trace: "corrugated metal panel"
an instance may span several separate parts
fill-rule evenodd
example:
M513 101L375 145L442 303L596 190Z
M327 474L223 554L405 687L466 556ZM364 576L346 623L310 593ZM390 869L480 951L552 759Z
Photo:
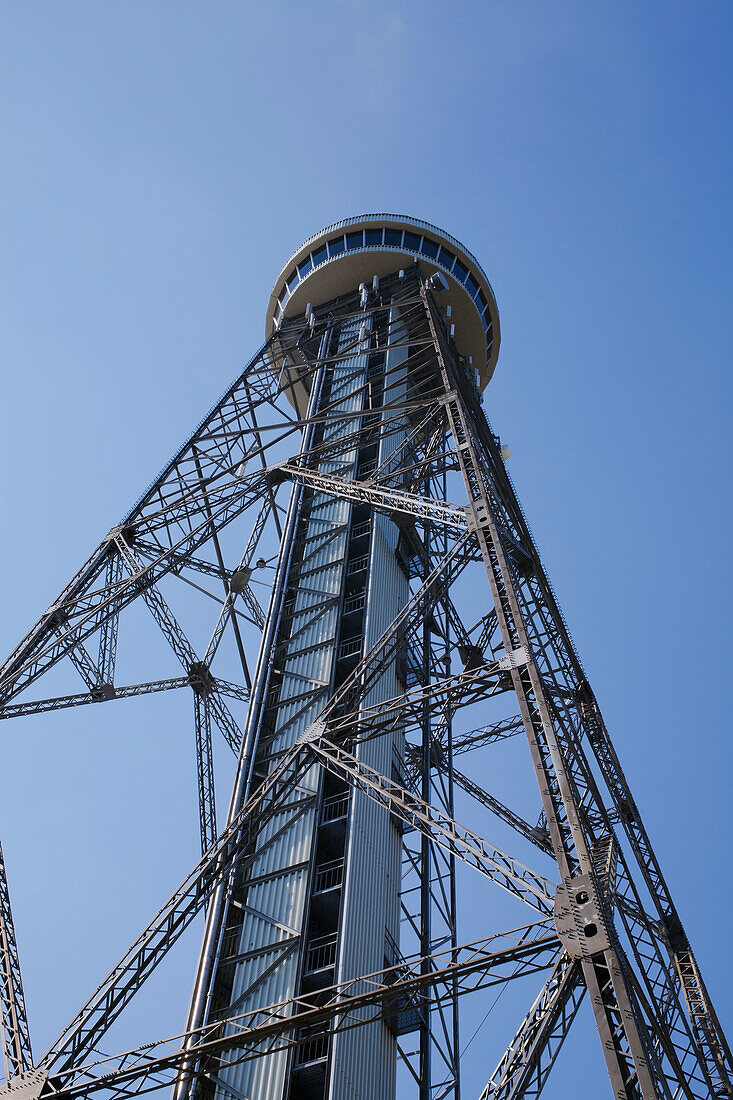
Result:
M238 951L258 953L237 965L231 999L238 1014L294 997L299 973L299 942L292 941L301 934L306 910L309 868L317 816L314 808L303 815L259 856L252 869L250 877L265 879L249 889ZM327 685L331 678L335 639L338 632L339 606L336 602L313 623L307 626L308 612L325 596L339 595L343 582L343 565L347 537L345 529L323 543L317 536L348 521L350 504L315 493L301 565L301 577L293 611L294 621L287 653L279 667L283 677L273 751L289 748L321 707L323 699L314 701L304 712L296 698L311 685ZM289 1056L286 1050L222 1071L221 1077L251 1100L272 1100L283 1095ZM355 392L363 385L368 360L362 354L336 366L329 401L337 402L344 411L362 408L363 394ZM319 469L344 475L353 474L356 451L351 451L321 465ZM336 439L349 433L351 426L347 420L326 425L324 439ZM300 787L316 792L320 769L314 765ZM274 835L283 821L276 819L261 834L263 845ZM356 324L342 333L341 342L353 341L359 329ZM218 1089L221 1099L229 1095Z
M352 794L341 934L341 948L337 981L381 971L384 965L386 931L397 942L399 938L399 896L401 869L401 833L395 828L388 812L358 791ZM333 1042L329 1097L333 1100L381 1100L394 1095L397 1053L394 1037L381 1020L336 1035ZM395 557L399 529L391 521L374 514L365 629L365 652L374 644L408 600L408 583ZM359 744L358 758L389 777L395 748L402 757L404 736L398 731ZM365 698L366 707L399 694L394 665L387 669ZM398 399L405 387L395 369L408 356L406 347L388 352L388 368L395 371L396 380L384 396L385 403ZM383 462L404 438L404 433L381 440L379 462ZM394 329L392 338L395 343L405 335ZM365 1010L366 1019L372 1016L374 1009Z

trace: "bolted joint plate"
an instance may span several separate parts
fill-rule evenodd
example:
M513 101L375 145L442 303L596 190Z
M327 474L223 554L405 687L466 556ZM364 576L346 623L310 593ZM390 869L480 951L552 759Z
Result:
M42 1093L48 1076L48 1070L43 1068L30 1070L14 1077L3 1083L0 1087L0 1098L11 1100L38 1100Z
M522 667L528 664L530 660L530 654L526 646L521 646L516 649L506 654L497 661L498 668L504 671Z
M314 742L318 740L326 734L326 725L323 718L318 717L307 727L301 733L296 739L296 743L301 744L306 744Z
M281 468L283 464L276 464L267 468L264 472L266 479L268 485L273 488L278 486L287 480L289 475L286 471ZM294 456L290 461L297 465L297 456Z
M487 526L491 518L487 503L484 500L480 499L472 502L464 507L469 532L474 533Z
M196 661L191 664L188 671L188 681L195 692L200 696L204 697L210 694L215 685L215 679L209 668L204 662Z
M90 689L90 694L95 701L107 701L116 698L116 689L112 683L101 683Z
M558 936L564 948L573 959L586 959L601 951L608 949L610 944L607 928L597 891L591 876L587 874L565 879L556 889L553 916Z
M241 594L246 590L251 578L253 570L249 567L244 566L237 569L232 573L230 581L230 589L233 594Z

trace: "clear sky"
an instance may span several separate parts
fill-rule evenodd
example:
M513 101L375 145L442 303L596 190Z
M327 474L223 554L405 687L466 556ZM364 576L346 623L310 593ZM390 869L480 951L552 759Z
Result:
M494 427L513 449L511 472L723 1020L733 1026L731 950L730 548L731 4L723 2L453 2L391 0L106 2L7 0L2 6L2 350L0 650L9 652L94 546L134 500L260 344L271 283L300 241L330 222L365 211L397 211L433 222L466 243L490 275L502 317L502 351L485 403ZM33 1024L41 1051L195 858L196 828L189 741L171 750L169 701L155 698L129 727L111 707L21 720L3 727L0 815ZM183 963L169 975L142 1038L177 1028L191 982ZM591 1081L604 1079L589 1030L562 1059L545 1095L558 1098L573 1080L573 1052ZM478 1090L491 1068L478 1039L467 1054L468 1082ZM188 739L188 702L176 704Z

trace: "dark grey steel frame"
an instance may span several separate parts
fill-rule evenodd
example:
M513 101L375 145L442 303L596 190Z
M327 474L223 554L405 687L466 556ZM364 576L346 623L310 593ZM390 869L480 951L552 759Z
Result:
M414 265L371 289L287 322L274 334L121 523L113 528L0 670L1 718L185 687L193 692L202 858L42 1059L33 1060L4 864L0 857L0 992L7 1093L130 1096L174 1084L179 1098L204 1079L221 1085L220 1066L304 1043L309 1036L359 1024L351 1009L368 1007L396 1025L410 1008L420 1037L419 1058L411 1066L419 1097L461 1095L457 1003L462 993L539 969L550 975L486 1087L483 1098L538 1096L587 989L616 1097L733 1097L731 1054L623 772L542 565L468 369L454 351L439 304ZM369 979L369 992L336 986L320 999L273 1006L268 1020L207 1021L209 1000L232 883L245 881L264 825L277 815L284 830L308 805L296 779L314 760L385 807L405 827L407 872L417 885L419 908L404 910L419 950ZM406 607L335 692L323 691L320 717L263 778L252 774L287 579L289 542L302 494L317 490L369 506L400 524L415 588ZM319 384L330 363L325 335L345 319L379 313L395 302L408 335L408 365L418 383L409 399L380 410L378 432L410 430L391 460L359 481L320 473L318 463L377 430L367 404L337 445L318 444L316 427L330 412L318 404ZM89 1060L98 1042L183 931L206 906L208 924L185 1034L99 1062ZM542 802L542 820L534 827L453 765L455 756L525 730ZM534 909L542 923L492 938L501 948L457 944L455 860L467 863ZM135 600L144 600L182 666L182 676L121 687L114 682L119 616ZM453 820L456 784L556 862L558 887ZM159 587L172 574L212 597L205 584L221 585L217 617L206 652L197 656ZM400 781L370 771L353 755L356 744L400 725L408 735L408 751ZM212 762L212 725L219 730L240 761L225 827L217 831ZM465 626L451 596L451 586L470 562L483 564L491 597L475 625ZM518 701L518 715L456 737L452 724L461 707L511 691ZM417 653L416 679L403 695L371 709L361 705L367 690L384 668ZM268 523L282 543L268 610L265 614L250 583L253 560ZM63 659L83 678L85 691L34 701L17 697ZM254 519L237 566L227 568L221 544L222 531L246 512ZM216 677L213 664L226 632L234 637L243 683ZM264 631L256 668L251 674L241 628L246 621ZM244 737L227 700L250 703ZM469 504L450 503L447 488L460 475ZM292 438L296 456L268 464L269 455ZM461 669L450 673L445 658L459 654ZM431 615L440 628L434 633L424 627ZM287 509L277 498L291 485Z

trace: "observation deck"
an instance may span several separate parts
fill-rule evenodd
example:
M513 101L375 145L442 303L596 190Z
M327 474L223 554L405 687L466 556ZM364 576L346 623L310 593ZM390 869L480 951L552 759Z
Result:
M370 214L343 220L327 227L307 240L290 258L279 274L269 300L266 319L266 336L270 336L284 318L304 312L308 303L315 307L355 290L363 283L370 287L374 276L382 277L397 271L404 260L419 262L426 278L438 270L445 278L449 287L440 297L440 304L451 308L451 322L455 325L454 342L460 354L470 359L478 373L480 390L488 384L495 368L500 342L498 309L490 283L475 257L456 239L426 222L400 215Z

